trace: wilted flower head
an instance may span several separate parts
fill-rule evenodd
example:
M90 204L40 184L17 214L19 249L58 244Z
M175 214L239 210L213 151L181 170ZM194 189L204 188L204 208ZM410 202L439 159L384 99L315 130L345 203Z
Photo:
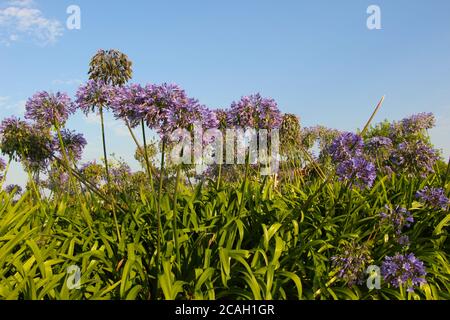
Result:
M331 259L333 268L335 268L337 272L337 276L342 280L346 282L351 286L357 284L361 284L364 280L364 274L367 266L372 260L370 255L370 251L366 245L362 245L354 243L345 246L342 250L340 254L332 257Z
M96 107L102 106L105 107L109 105L112 98L115 92L112 86L108 85L101 81L90 80L85 84L80 86L76 94L76 103L81 110L87 115L89 113L94 111Z
M393 227L396 235L399 236L402 232L404 228L409 228L414 221L412 214L408 210L404 208L399 206L395 206L395 208L391 208L390 206L386 205L385 207L385 211L380 213L380 216L383 224Z
M4 119L0 125L1 147L1 152L7 155L14 160L23 161L34 170L39 170L46 166L47 163L53 154L53 149L52 140L49 129L46 129L40 126L30 124L15 117Z
M94 57L90 61L89 79L102 82L103 83L114 86L120 86L125 84L132 76L132 63L125 54L117 50L98 50Z
M84 164L80 167L80 171L82 174L84 178L85 178L92 183L93 183L97 186L99 186L102 180L103 175L105 171L103 166L101 164L97 164L96 161L92 161Z
M76 107L66 93L57 92L56 94L49 93L45 91L38 92L34 95L26 102L26 107L25 118L36 121L39 125L46 126L51 126L56 124L60 125L64 125L70 115L76 112Z
M338 164L336 169L336 173L341 181L346 181L350 182L350 186L354 185L362 189L367 188L371 188L376 178L376 169L373 163L366 160L362 157L358 156L342 162Z
M440 188L431 188L427 186L426 187L416 193L416 197L431 207L438 208L445 210L448 208L450 202L448 197L445 194L445 193L444 189Z
M403 255L398 253L394 256L385 258L381 267L381 273L385 281L389 283L396 288L406 284L409 292L413 292L415 287L419 286L426 283L425 275L427 275L423 262L416 258L413 253Z
M300 137L301 131L300 120L296 115L292 114L284 114L282 120L280 131L280 137L281 147L287 151L291 148L296 148L300 144L301 136Z
M69 156L76 160L80 160L82 156L83 149L87 144L87 142L83 135L67 129L61 130L61 135L63 142L65 150ZM62 157L60 141L58 136L56 135L53 142L55 150L59 152Z
M390 160L397 172L405 172L411 176L419 175L425 178L430 173L434 172L433 166L439 158L437 151L432 148L421 140L413 142L404 142L398 145L391 155Z
M329 152L333 160L337 162L342 162L350 159L356 156L361 156L364 145L362 138L360 136L350 132L345 132L338 137L334 140L329 148Z
M232 125L243 128L268 129L274 129L279 128L282 122L282 115L278 108L277 104L274 99L266 98L262 98L260 94L253 95L242 97L240 101L232 103L228 117L228 122Z

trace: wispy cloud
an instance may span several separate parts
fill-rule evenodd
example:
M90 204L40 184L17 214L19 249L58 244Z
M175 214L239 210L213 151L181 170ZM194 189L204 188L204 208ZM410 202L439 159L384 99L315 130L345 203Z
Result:
M67 80L61 79L57 79L52 81L52 85L59 85L70 86L74 86L82 84L82 80L78 79L65 79Z
M63 27L61 22L55 19L46 18L41 10L37 9L33 0L13 0L8 2L6 6L0 9L0 44L8 46L17 41L26 41L30 40L41 46L45 46L52 43L55 43L59 37L63 35Z

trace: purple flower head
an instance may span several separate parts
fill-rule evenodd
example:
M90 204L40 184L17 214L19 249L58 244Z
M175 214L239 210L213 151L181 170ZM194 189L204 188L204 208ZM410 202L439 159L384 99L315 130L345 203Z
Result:
M376 178L376 170L374 165L370 162L366 160L362 157L356 157L348 160L344 160L343 162L339 163L336 169L336 173L341 181L349 181L351 185L355 185L361 189L367 188L371 188Z
M420 175L422 177L426 177L430 173L434 172L433 166L439 158L437 151L432 148L421 140L413 142L406 142L400 143L392 153L390 159L391 162L394 166L394 171L401 172L406 172L410 176Z
M228 123L234 126L244 128L267 129L272 129L279 128L282 122L282 115L278 108L277 104L273 99L267 98L262 98L260 94L253 95L242 97L240 101L232 103L228 116Z
M448 197L445 194L445 193L444 189L440 188L431 188L427 186L426 187L416 193L416 198L420 198L419 199L426 204L431 207L438 208L445 210L448 208L450 202Z
M370 252L366 245L361 245L354 243L345 246L339 255L333 256L331 259L332 263L332 267L336 269L337 273L337 277L346 282L351 286L357 284L361 284L364 280L364 274L366 267L371 261Z
M364 145L362 138L358 135L349 132L345 132L335 139L332 143L328 150L332 158L336 162L341 162L352 159L353 157L357 157L361 156Z
M393 144L391 139L386 137L377 136L370 139L366 142L365 147L368 150L372 153L377 153L379 149L388 149L388 150L392 148Z
M410 241L409 236L405 235L403 235L399 237L398 236L397 243L404 247L408 247L410 245Z
M228 111L224 109L218 109L214 111L218 124L218 129L222 130L226 130L228 127Z
M435 125L435 118L433 114L431 113L420 113L407 118L406 118L401 121L401 125L404 133L408 134L412 134L419 133L424 130L430 129L434 127Z
M76 94L76 103L78 106L86 115L95 110L95 108L100 106L107 107L113 97L115 92L113 87L104 83L100 81L89 80L85 85L80 86Z
M63 126L71 114L75 113L76 107L66 93L57 92L56 94L49 93L45 91L38 92L34 95L26 102L26 107L25 118L36 121L39 125L46 126L51 126L57 124Z
M392 257L386 257L383 262L381 268L381 274L386 282L387 282L396 288L406 284L409 292L413 292L415 287L419 286L422 284L426 284L426 271L423 262L416 258L413 253L403 255L398 253Z
M414 221L412 214L404 208L399 206L392 208L387 205L385 207L385 211L380 213L381 220L383 224L393 227L396 235L399 236L402 232L404 228L409 228Z
M144 87L138 84L132 84L132 85L114 88L114 93L110 103L116 118L125 120L134 128L151 112L154 107L153 92L151 85Z
M72 158L76 160L80 160L82 156L83 149L87 144L87 142L83 135L67 129L62 129L61 134L65 150L70 158ZM58 135L56 135L53 142L55 150L59 152L61 157L62 157L60 141Z
M22 194L22 187L18 185L10 184L5 187L5 191L10 194L15 193L13 194L18 195Z

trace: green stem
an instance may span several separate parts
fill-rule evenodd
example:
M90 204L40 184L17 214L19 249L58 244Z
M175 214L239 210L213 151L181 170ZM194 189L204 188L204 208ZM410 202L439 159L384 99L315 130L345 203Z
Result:
M103 145L103 149L105 165L106 170L107 180L108 186L110 183L109 166L108 164L106 146L105 129L104 125L103 106L101 105L100 104L99 111L101 119L102 140Z
M159 288L159 283L160 261L161 239L161 208L162 194L164 174L164 167L166 143L163 137L162 146L161 159L160 168L159 189L158 193L157 214L157 243L156 264L157 268L156 287L156 293L155 297L157 296Z
M443 180L442 184L442 188L445 188L445 186L447 182L447 180L450 174L450 157L449 159L446 172L444 177Z
M150 189L152 192L153 188L153 180L152 176L150 163L149 159L147 143L145 129L145 125L144 120L141 120L142 133L143 137L144 151L144 155L146 166L148 176L150 185Z
M172 223L173 229L174 242L176 250L176 255L177 263L180 269L181 269L181 264L180 251L178 241L177 219L177 204L178 190L180 178L181 169L178 165L176 176L175 188L174 193L173 215L173 219Z

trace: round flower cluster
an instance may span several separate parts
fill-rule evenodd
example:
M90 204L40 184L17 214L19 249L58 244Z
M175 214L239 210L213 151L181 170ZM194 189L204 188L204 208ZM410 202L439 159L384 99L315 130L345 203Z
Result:
M368 247L365 245L361 245L354 243L345 246L340 254L332 257L331 259L333 268L337 269L337 277L346 282L351 286L362 283L364 278L364 273L368 264L372 261Z
M416 197L418 198L426 204L431 207L438 208L445 210L447 209L450 203L449 199L445 194L445 193L444 189L440 188L431 188L427 186L421 190L416 193Z
M64 147L70 158L76 160L80 160L82 156L83 149L87 144L87 142L83 135L67 129L61 130L61 135ZM63 157L60 143L58 135L55 135L53 139L53 143L55 151L59 152L60 156Z
M336 173L340 181L348 181L352 187L354 185L362 189L367 188L371 188L376 178L376 169L374 164L365 159L363 154L364 142L360 136L352 133L347 132L342 134L337 138L333 142L329 148L329 153L334 161L337 162Z
M404 208L399 206L392 208L387 205L385 207L386 211L379 214L381 218L383 223L389 226L393 227L396 235L400 236L404 228L409 228L414 221L412 214Z
M49 126L56 125L60 126L64 125L70 115L76 112L76 106L72 102L69 96L65 93L57 92L56 94L52 94L45 91L35 93L26 103L26 107L25 118L36 121L40 126Z
M411 253L407 254L397 254L392 257L386 257L383 262L381 268L381 273L385 281L387 282L396 288L406 284L408 292L413 292L415 287L419 286L426 283L425 275L427 275L423 262L416 258L414 254Z
M282 122L282 115L278 108L277 104L274 99L264 98L259 94L256 94L242 97L240 101L234 102L232 104L228 116L228 122L230 125L242 128L269 129L279 128Z
M101 81L90 80L84 85L80 86L76 94L76 99L75 101L77 105L86 115L94 111L96 107L107 107L110 103L114 96L114 90L112 86L108 85Z

